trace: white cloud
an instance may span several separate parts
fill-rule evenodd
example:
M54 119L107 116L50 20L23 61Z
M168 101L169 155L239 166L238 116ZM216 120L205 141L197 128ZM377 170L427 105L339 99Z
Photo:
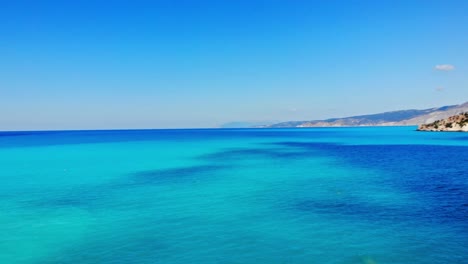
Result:
M450 64L439 64L441 65L437 65L433 68L436 70L441 71L451 71L455 69L455 66L454 66Z

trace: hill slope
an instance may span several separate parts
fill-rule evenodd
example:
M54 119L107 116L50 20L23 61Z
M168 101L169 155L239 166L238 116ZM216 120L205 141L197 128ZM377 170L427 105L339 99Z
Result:
M395 126L416 125L429 123L455 115L464 112L468 112L468 102L458 105L453 105L420 110L413 109L388 112L367 115L355 116L340 118L333 118L324 120L302 121L296 121L284 122L267 126L266 127L276 128L283 127L329 127L352 126Z

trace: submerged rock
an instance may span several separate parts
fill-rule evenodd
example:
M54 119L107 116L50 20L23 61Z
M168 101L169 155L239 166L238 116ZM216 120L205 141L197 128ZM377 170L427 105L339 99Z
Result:
M363 264L379 264L371 257L367 256L363 256L362 258L361 256L361 260Z

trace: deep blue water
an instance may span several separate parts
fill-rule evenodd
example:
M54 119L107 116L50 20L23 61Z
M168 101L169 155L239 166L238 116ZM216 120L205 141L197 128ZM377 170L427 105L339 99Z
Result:
M468 136L463 133L438 133L416 132L414 127L363 128L163 130L11 132L0 132L0 263L339 263L403 263L468 263Z

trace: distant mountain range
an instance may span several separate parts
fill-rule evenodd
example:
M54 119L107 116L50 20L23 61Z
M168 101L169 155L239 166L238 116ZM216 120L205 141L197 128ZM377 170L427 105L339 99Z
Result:
M323 120L301 121L292 121L263 126L268 128L297 127L338 127L361 126L402 126L417 125L431 123L437 120L444 119L464 112L468 112L468 102L458 105L453 105L427 109L419 110L412 109L410 110L403 110L366 115L346 117L342 118L334 118Z

